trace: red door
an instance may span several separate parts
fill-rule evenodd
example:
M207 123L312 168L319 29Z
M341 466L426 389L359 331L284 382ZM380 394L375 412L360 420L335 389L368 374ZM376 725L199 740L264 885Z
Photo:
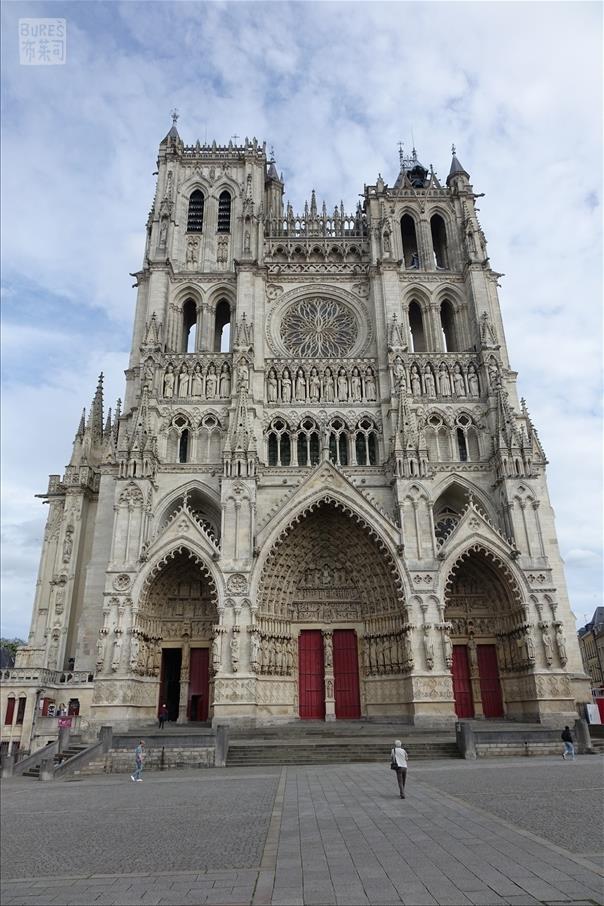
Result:
M357 643L355 630L334 630L333 635L333 654L335 697L335 714L337 719L357 719L361 717L360 704Z
M301 632L299 636L299 713L301 719L325 719L324 664L323 638L320 630L307 630Z
M483 712L485 718L495 718L504 716L503 703L499 675L496 649L496 645L477 645L477 656Z
M467 646L463 645L453 645L453 652L452 675L456 715L461 718L470 718L474 717L474 710L470 675Z
M189 690L188 695L188 715L190 721L207 721L209 705L209 648L191 648L190 655Z

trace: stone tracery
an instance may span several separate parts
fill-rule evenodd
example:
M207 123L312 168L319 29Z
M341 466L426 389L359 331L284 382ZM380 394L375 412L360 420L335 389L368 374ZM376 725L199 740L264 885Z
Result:
M338 300L319 297L301 299L293 304L284 315L281 324L281 338L288 352L293 355L305 357L340 356L348 355L355 343L358 335L358 327L355 315L350 309Z

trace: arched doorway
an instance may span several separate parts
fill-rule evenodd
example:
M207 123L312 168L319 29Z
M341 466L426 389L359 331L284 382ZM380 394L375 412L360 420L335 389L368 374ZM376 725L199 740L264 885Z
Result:
M481 717L488 718L502 718L506 716L506 706L503 682L507 673L525 671L530 665L530 643L526 642L526 624L516 585L502 562L485 550L477 546L462 555L452 567L445 591L445 619L451 623L451 640L453 647L452 673L456 715L461 718Z
M157 710L166 703L169 721L207 721L210 717L212 677L211 670L211 649L217 618L217 599L215 587L206 565L186 547L179 547L162 560L156 567L147 583L135 619L133 632L139 662L130 664L134 672L148 672L149 661L155 666L152 673L158 677Z
M363 521L333 500L323 500L299 519L269 554L259 583L257 625L260 636L259 681L268 684L281 670L272 661L272 649L284 642L295 690L292 703L292 715L305 719L350 719L381 713L399 713L403 694L400 684L392 681L409 673L412 665L408 623L396 565L384 545Z

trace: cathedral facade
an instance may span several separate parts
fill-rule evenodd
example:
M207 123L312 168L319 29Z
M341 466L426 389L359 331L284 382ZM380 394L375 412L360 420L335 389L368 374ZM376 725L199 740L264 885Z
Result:
M185 146L174 123L159 149L157 189L148 220L144 264L135 276L138 293L124 403L104 417L102 380L76 434L71 460L63 475L51 475L45 499L49 507L30 635L2 682L3 739L27 746L33 723L65 704L93 726L133 727L151 721L165 702L171 720L256 723L312 719L396 717L412 725L448 726L459 716L555 722L575 717L577 704L590 699L576 639L546 483L545 456L508 359L497 290L470 180L454 152L445 185L413 155L400 154L400 171L392 187L379 176L352 214L318 205L314 193L300 215L283 202L284 181L259 142Z

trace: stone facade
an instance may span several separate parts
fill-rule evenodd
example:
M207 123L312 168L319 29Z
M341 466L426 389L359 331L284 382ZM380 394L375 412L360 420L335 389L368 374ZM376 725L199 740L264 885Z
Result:
M314 194L301 215L283 202L283 181L261 143L185 146L174 124L159 148L157 189L147 224L144 265L136 275L138 294L124 404L104 418L101 380L87 419L82 417L65 474L51 476L46 497L49 508L29 641L2 682L3 712L7 695L28 699L21 725L3 725L3 740L28 742L36 702L79 703L81 714L94 725L135 726L152 719L167 698L171 718L258 723L308 716L397 716L413 724L450 725L456 713L551 721L574 717L576 703L589 700L546 486L544 454L508 360L497 290L468 175L454 154L445 186L413 156L400 158L400 172L392 187L379 176L353 214L318 206Z

